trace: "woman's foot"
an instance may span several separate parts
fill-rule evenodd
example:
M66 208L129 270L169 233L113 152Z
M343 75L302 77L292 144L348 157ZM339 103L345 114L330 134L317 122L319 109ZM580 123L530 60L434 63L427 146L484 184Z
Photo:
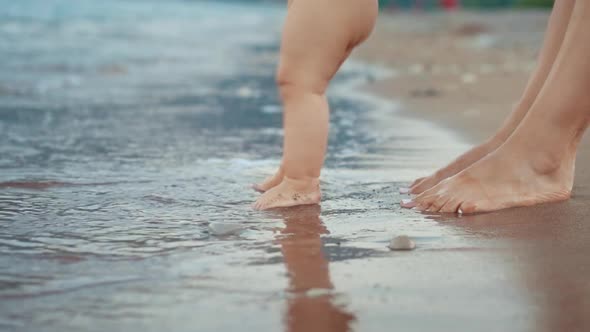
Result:
M575 149L563 148L562 153L554 154L532 150L528 147L508 140L506 144L458 174L445 180L411 200L404 200L401 206L422 211L448 213L466 213L489 212L514 207L529 206L566 200L570 197L573 184L574 171Z
M301 205L318 204L321 199L321 194L320 190L319 179L315 178L310 178L301 180L284 177L281 183L264 193L253 205L254 209L259 210L265 210L274 208L289 207Z
M528 112L543 87L552 68L566 34L574 4L574 1L557 1L550 18L546 35L538 60L538 66L533 73L521 98L512 113L496 136L487 142L472 149L462 155L445 167L430 176L418 179L412 183L410 187L400 189L400 193L406 193L419 194L428 190L444 180L457 174L491 153L501 146L514 131Z
M507 208L562 201L570 197L573 184L575 158L578 144L590 122L590 98L587 87L590 86L590 63L587 58L590 53L590 44L582 42L590 29L590 5L586 2L557 2L564 4L570 3L570 8L560 7L569 23L563 25L567 30L564 38L554 38L554 43L559 49L559 53L550 67L550 72L541 89L517 128L500 147L461 172L424 192L408 202L402 202L403 207L415 207L420 211L470 213L494 211ZM571 15L567 13L575 6ZM532 80L538 83L542 81Z
M405 194L419 194L435 186L442 181L457 174L497 149L504 141L497 139L492 139L471 149L457 158L446 166L438 170L430 176L419 178L412 183L409 188L400 188L400 193Z
M257 191L261 193L263 193L271 189L280 184L283 180L284 176L284 172L282 167L280 167L277 172L273 175L267 178L262 182L258 184L252 184L252 188Z

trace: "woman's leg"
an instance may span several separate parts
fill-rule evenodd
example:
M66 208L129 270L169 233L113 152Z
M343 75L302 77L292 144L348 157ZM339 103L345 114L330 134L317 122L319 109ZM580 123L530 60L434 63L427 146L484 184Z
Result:
M410 187L408 191L413 194L419 194L433 187L441 181L458 173L495 150L506 141L513 132L524 117L534 102L548 76L559 51L565 35L571 15L575 0L557 0L549 21L545 38L538 60L538 64L529 81L520 100L511 114L496 134L482 144L473 148L433 174L427 177L416 180Z
M534 104L516 130L502 146L465 170L416 197L414 203L402 204L409 207L416 203L418 209L439 212L457 212L470 213L492 211L506 208L561 201L570 198L574 177L574 167L577 147L590 120L590 43L588 35L590 28L590 0L577 0L575 4L564 42L549 76Z
M377 2L373 0L294 0L290 4L284 29L277 80L284 108L284 149L281 167L273 179L272 190L267 183L257 188L266 191L253 206L257 209L264 209L318 203L320 199L319 177L324 160L328 137L329 115L328 103L325 94L329 82L355 46L364 40L371 32L377 16Z

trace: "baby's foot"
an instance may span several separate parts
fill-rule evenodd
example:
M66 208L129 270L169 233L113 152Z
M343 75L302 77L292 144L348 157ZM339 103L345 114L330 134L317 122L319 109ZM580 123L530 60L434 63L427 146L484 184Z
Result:
M275 208L296 206L301 205L318 204L321 199L321 195L319 183L319 179L315 178L311 178L300 180L291 179L284 177L281 183L264 193L253 205L254 209L259 210L265 210Z
M282 167L280 167L278 171L273 175L267 178L261 183L252 185L252 188L257 191L263 193L275 187L281 183L284 177L284 173Z

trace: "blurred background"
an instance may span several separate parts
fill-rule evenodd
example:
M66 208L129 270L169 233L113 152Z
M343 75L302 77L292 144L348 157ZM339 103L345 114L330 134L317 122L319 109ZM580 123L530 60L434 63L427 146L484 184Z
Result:
M467 9L490 9L513 8L538 7L551 7L554 1L550 0L379 0L380 4L383 8L428 10L447 9L456 9L460 8Z
M552 7L553 0L378 0L382 9L394 9L405 10L409 9L424 10L451 9L461 8L470 9L490 9L513 8L545 8ZM283 2L283 0L240 0L244 2Z

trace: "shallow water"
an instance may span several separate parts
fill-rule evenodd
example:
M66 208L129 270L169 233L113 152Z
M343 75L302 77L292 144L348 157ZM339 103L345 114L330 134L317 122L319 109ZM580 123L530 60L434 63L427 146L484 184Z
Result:
M199 2L26 0L12 2L0 8L0 141L0 327L21 331L108 330L260 330L305 330L309 321L331 316L324 330L342 331L357 326L378 330L371 315L376 313L371 293L382 287L399 286L402 278L391 284L377 272L379 264L391 264L391 258L407 259L387 250L387 241L395 234L410 234L418 245L417 253L474 248L470 234L398 208L398 186L431 170L466 147L449 134L426 123L402 118L396 112L398 105L361 94L354 87L391 73L382 69L348 62L329 93L333 110L329 152L323 179L325 199L322 206L270 212L255 212L249 207L256 196L247 186L271 173L277 164L281 149L281 112L273 81L282 7ZM359 279L359 265L375 273Z

